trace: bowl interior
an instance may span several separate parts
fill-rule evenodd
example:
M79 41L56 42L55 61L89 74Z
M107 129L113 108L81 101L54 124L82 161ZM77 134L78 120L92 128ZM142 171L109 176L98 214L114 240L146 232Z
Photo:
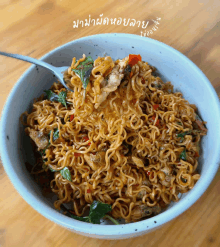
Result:
M215 92L205 76L191 61L177 51L155 40L134 35L122 34L106 34L87 37L69 43L56 49L45 56L43 60L56 66L70 66L73 57L80 58L83 53L95 59L99 56L109 55L114 59L122 58L130 54L141 54L143 60L156 67L160 77L165 81L170 81L174 86L175 91L181 91L186 99L197 106L200 114L204 121L207 121L208 135L202 138L202 153L199 163L199 171L201 174L201 178L195 186L193 190L188 193L183 195L178 203L173 204L163 213L151 219L136 223L124 225L124 230L120 228L121 232L116 228L109 228L111 232L102 229L97 226L95 227L90 224L89 229L85 229L85 223L77 221L77 225L72 223L76 221L58 213L53 207L53 197L49 198L43 197L41 190L38 186L32 179L25 166L25 162L32 164L35 162L29 138L24 134L24 129L19 120L21 114L26 111L30 111L33 103L33 99L39 97L45 89L49 89L52 84L56 79L50 72L45 69L32 65L30 69L23 75L15 86L8 99L3 112L1 122L1 130L3 134L1 138L1 154L4 166L10 178L18 190L28 203L45 216L64 226L81 232L94 234L94 236L110 236L114 238L130 236L141 234L157 226L153 223L157 219L158 226L168 221L184 211L196 201L206 189L215 175L218 167L219 157L218 153L220 140L220 134L219 129L216 123L220 121L219 110L219 103ZM129 225L133 225L132 229L128 228ZM133 231L136 227L139 231Z

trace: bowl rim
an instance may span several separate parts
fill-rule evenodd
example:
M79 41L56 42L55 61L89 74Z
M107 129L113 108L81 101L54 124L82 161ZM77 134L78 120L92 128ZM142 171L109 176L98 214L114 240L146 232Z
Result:
M203 179L198 181L195 186L180 202L173 205L172 208L168 209L162 213L148 219L137 222L117 225L96 225L75 220L64 215L58 212L42 202L38 201L21 182L17 174L16 174L10 161L6 146L6 137L4 129L6 128L8 111L13 100L15 94L20 85L25 77L31 72L35 65L31 65L22 75L13 87L9 94L2 111L0 125L0 150L1 157L4 168L13 185L16 185L15 188L29 205L41 214L52 221L69 229L83 233L101 236L120 236L139 233L144 231L151 230L168 222L180 215L196 202L206 190L212 181L218 169L220 158L220 140L218 143L213 154L216 164L213 163L212 170L210 170ZM134 34L120 33L104 33L78 38L80 39L73 40L58 47L52 50L40 58L40 60L44 60L51 56L54 53L78 42L83 42L89 39L95 40L100 37L103 38L109 38L118 37L132 39L137 39L143 42L153 43L164 49L168 49L172 53L180 57L187 62L198 75L203 78L209 89L212 96L215 101L218 112L216 112L216 118L220 120L220 106L219 99L216 92L211 83L205 75L192 61L179 51L164 43L147 37L143 37ZM220 131L215 135L220 137Z

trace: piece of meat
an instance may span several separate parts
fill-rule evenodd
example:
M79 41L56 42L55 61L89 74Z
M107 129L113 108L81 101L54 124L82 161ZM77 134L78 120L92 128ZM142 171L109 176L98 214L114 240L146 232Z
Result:
M171 175L167 175L163 181L160 181L162 185L167 186L165 187L170 187L171 185L171 180L175 177Z
M93 170L96 170L101 166L99 165L105 161L105 152L100 152L94 155L92 154L84 154L84 158L87 163Z
M207 130L202 119L196 114L196 119L194 123L193 121L193 127L198 130L205 134L207 133Z
M134 156L132 156L132 159L135 164L139 167L144 167L144 164L142 160L141 159Z
M113 68L108 77L108 80L103 80L101 84L103 86L101 90L101 95L100 93L97 97L97 101L95 105L96 110L104 100L105 101L109 94L111 92L115 91L120 84L124 76L124 70L128 62L128 57L123 58L125 59L119 60L119 61L117 65Z
M98 152L94 154L90 154L90 158L93 162L98 163L103 163L105 160L105 152Z
M150 187L151 185L151 183L147 177L143 182L142 180L142 184L147 186Z
M137 199L141 199L147 194L146 190L142 190L138 193L137 198Z
M120 68L119 71L121 73L123 73L127 65L129 58L130 57L125 57L124 59L120 60L119 60L118 64Z
M153 206L155 207L150 207L146 205L142 204L143 205L137 206L132 210L131 219L133 221L135 221L144 217L152 215L152 214L155 215L161 212L161 207L159 205Z
M165 166L165 167L160 170L160 171L164 172L166 176L165 175L165 179L161 181L161 184L167 187L169 187L171 184L171 180L173 177L171 173L172 173L172 168Z
M90 154L84 154L85 161L89 164L88 165L92 167L93 168L94 167L94 163L91 159Z
M49 138L42 133L41 131L37 131L30 128L29 129L28 127L29 135L31 138L35 143L39 149L45 149L49 143Z
M170 175L172 171L172 169L170 167L166 166L159 171L161 171L165 173L166 175Z
M207 130L204 125L202 121L198 119L195 120L197 121L195 121L198 126L198 128L202 131L206 133L207 131Z

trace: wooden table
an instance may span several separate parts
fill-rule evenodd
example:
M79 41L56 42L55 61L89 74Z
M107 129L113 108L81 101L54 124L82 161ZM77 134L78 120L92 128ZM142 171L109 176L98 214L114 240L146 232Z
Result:
M149 37L163 42L175 48L183 53L202 69L220 95L220 81L219 76L220 58L220 19L219 15L220 7L220 0L186 0L182 1L162 0L147 1L141 0L132 0L128 1L116 0L105 1L97 0L71 1L62 0L0 0L0 50L22 54L38 58L54 48L72 40L88 35L111 32L120 32L137 34L141 35L141 28L121 25L102 25L86 27L73 28L73 20L83 20L89 16L96 19L101 14L105 17L114 18L118 17L149 21L147 31L151 30L155 24L151 19L161 18L157 29ZM68 231L46 219L29 206L20 196L10 182L0 163L0 246L23 246L44 246L84 246L91 247L96 246L135 247L142 246L191 247L220 246L220 218L220 194L220 171L216 176L211 185L201 198L188 210L180 216L160 229L141 237L125 240L100 240L84 237ZM30 65L24 62L0 56L0 110L2 110L5 101L10 91L18 79Z

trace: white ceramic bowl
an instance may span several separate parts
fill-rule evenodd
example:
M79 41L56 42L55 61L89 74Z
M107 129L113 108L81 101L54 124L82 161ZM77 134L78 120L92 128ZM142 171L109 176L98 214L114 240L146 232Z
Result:
M202 154L199 165L200 179L191 191L183 195L180 201L171 205L166 211L152 218L135 223L116 225L97 225L81 222L68 217L56 211L51 200L43 197L40 189L32 179L25 167L25 162L33 163L29 138L25 135L23 127L19 122L20 115L26 110L30 110L34 98L38 97L42 94L44 90L49 88L55 79L49 71L39 67L37 70L34 64L26 71L15 85L8 98L3 111L1 119L0 132L0 138L1 156L4 167L9 177L22 197L36 210L47 218L75 232L88 236L99 238L117 239L138 236L148 232L175 218L189 208L192 204L196 202L205 191L213 179L217 171L220 158L220 130L219 126L220 118L220 105L216 93L211 84L199 68L186 57L176 50L162 43L152 39L128 34L101 34L78 39L55 49L44 56L42 60L51 63L56 66L67 66L71 64L72 57L80 58L84 52L87 55L91 55L94 59L98 56L109 55L115 59L124 57L130 54L141 54L143 60L147 61L157 68L162 78L166 81L171 81L175 89L182 92L185 98L191 102L197 105L201 117L207 122L208 134L202 138Z

